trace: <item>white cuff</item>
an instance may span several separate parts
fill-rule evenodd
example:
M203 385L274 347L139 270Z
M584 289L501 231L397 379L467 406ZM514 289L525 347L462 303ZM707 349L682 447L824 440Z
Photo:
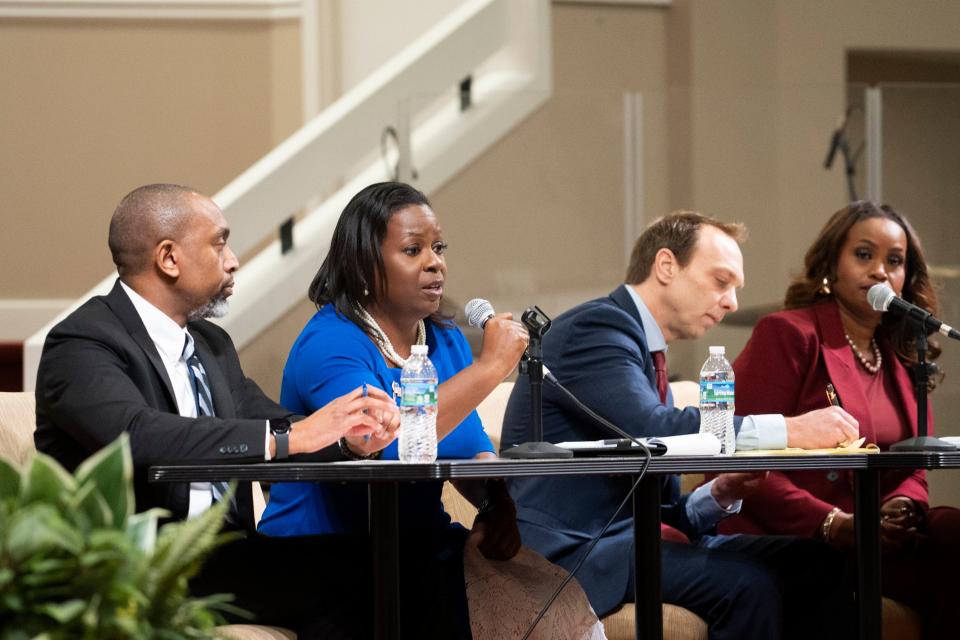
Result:
M265 423L265 436L264 459L266 461L270 461L271 457L269 447L271 434L270 431L270 424L268 419Z
M787 433L785 419L781 414L760 414L744 417L741 427L736 439L736 450L779 449L787 448Z

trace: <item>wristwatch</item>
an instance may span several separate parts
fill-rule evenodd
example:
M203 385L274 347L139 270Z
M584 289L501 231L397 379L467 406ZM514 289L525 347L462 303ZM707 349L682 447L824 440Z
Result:
M275 442L275 460L283 460L289 457L289 436L291 429L291 424L289 420L285 419L269 419L270 433L274 436Z

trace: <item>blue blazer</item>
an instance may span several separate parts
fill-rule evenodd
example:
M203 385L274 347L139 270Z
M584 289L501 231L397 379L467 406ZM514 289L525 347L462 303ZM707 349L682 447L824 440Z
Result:
M668 436L695 433L699 430L699 413L696 408L674 409L671 394L663 405L656 389L654 365L637 307L624 285L607 296L581 304L557 317L543 341L544 362L558 380L588 407L625 431L637 436ZM510 479L509 487L516 504L523 543L570 571L626 495L632 480L628 477L542 478ZM630 508L623 510L576 575L597 613L603 615L627 600L633 553L632 514ZM606 439L612 436L596 424L547 381L543 387L544 440L552 442ZM530 387L522 377L516 384L506 410L502 438L502 449L530 440ZM664 477L662 521L682 531L692 532L685 508L687 496L681 496L677 477Z
M364 384L380 388L389 394L400 379L401 370L388 365L376 346L362 330L328 304L314 314L295 341L284 369L281 391L282 402L306 415ZM361 483L277 483L271 489L271 499L260 521L259 530L267 535L284 536L367 531L367 487ZM451 520L443 510L441 500L442 482L420 482L402 486L399 493L401 529L442 533ZM437 370L441 384L472 363L472 357L465 336L454 326L442 328L428 320L425 327L429 356ZM438 444L438 458L471 458L483 451L493 451L493 445L484 431L478 415L474 410ZM398 446L396 440L383 451L383 459L398 459Z

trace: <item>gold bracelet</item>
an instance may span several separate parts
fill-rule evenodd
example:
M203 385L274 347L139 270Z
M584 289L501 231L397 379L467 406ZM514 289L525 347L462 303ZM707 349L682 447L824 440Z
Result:
M825 542L830 542L831 538L831 532L832 524L837 514L841 512L841 508L835 507L826 516L821 526L821 535Z

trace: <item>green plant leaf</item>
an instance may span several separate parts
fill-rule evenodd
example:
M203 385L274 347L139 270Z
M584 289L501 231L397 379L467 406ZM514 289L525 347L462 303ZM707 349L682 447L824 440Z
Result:
M111 444L97 452L80 465L75 474L78 484L82 485L91 480L113 513L112 522L115 527L123 529L128 517L134 512L134 497L132 485L133 464L129 446L129 437L125 432Z
M145 512L137 513L130 517L127 522L126 532L131 541L140 549L145 552L149 553L154 550L156 543L159 519L168 515L168 511L160 509L152 509Z
M73 477L64 470L62 466L51 457L38 453L33 458L22 479L20 500L25 505L34 502L41 502L60 505L71 494L76 491L76 483Z
M62 517L55 507L47 504L34 503L13 514L9 522L5 537L5 546L10 558L15 562L23 562L35 554L50 554L60 551L75 554L80 553L83 547L82 535Z
M150 620L155 622L169 616L171 607L169 602L181 599L179 593L185 586L185 578L191 577L196 571L200 561L218 542L217 534L222 526L229 499L225 498L197 517L185 521L168 524L161 528L153 558L152 582L146 589L151 601Z
M21 483L21 472L7 460L0 458L0 500L15 498L19 495Z
M80 617L82 613L86 610L87 602L83 600L74 599L58 603L49 603L37 608L37 612L53 619L60 624L66 624Z
M0 635L0 640L148 640L210 638L229 597L194 598L189 594L188 580L194 574L208 551L227 536L218 534L227 505L221 502L199 518L157 531L157 521L164 513L158 510L130 516L134 506L131 460L128 439L123 437L83 464L73 477L51 459L39 454L22 470L0 461Z
M106 500L92 481L86 481L71 498L68 504L75 522L85 530L114 526L114 514Z

